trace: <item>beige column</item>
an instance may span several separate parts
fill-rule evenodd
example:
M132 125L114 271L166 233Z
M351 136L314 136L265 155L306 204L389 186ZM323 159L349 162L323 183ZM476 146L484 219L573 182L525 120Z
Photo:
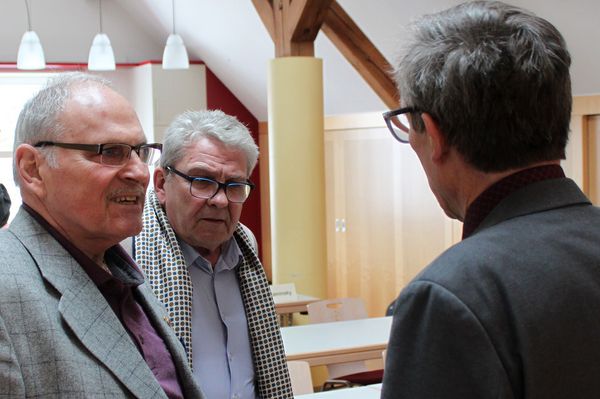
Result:
M294 283L299 293L325 298L327 269L325 219L324 129L322 70L322 61L313 57L281 57L272 60L269 67L268 114L271 237L273 283Z

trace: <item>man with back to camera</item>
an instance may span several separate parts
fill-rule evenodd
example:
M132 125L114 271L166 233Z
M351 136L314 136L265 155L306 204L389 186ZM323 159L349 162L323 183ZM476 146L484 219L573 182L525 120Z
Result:
M166 322L166 315L132 260L118 244L121 240L140 231L145 190L149 181L148 164L154 163L160 155L161 144L147 143L138 119L131 105L101 78L80 73L57 76L24 106L17 123L14 147L14 176L24 202L8 230L0 231L0 396L14 398L112 397L149 398L204 398L187 363L184 349Z
M247 128L234 117L219 111L188 111L176 117L165 133L162 159L154 174L154 190L150 190L145 204L142 233L134 239L134 253L157 296L166 306L176 333L184 343L196 377L208 398L291 398L292 394L285 354L270 288L257 254L254 236L239 220L243 206L253 187L249 177L257 162L258 149Z
M562 35L547 21L521 9L498 2L475 1L424 17L415 24L415 32L398 64L395 75L403 108L383 114L390 129L398 140L409 143L420 159L432 191L448 216L463 221L463 241L447 250L427 267L401 292L396 302L383 383L382 398L599 398L600 388L600 214L572 180L565 177L559 161L564 159L571 113L570 57Z

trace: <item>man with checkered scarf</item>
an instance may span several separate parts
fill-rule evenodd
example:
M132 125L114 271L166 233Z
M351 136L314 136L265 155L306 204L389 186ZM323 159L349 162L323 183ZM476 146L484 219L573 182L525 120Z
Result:
M252 233L238 221L244 204L254 186L248 179L257 161L258 149L247 128L234 117L219 111L188 111L176 117L165 133L162 158L154 173L154 189L149 192L144 209L143 230L133 241L133 252L155 293L170 314L170 322L185 347L196 378L208 398L292 398L291 384L274 304L263 268L257 256L256 241Z

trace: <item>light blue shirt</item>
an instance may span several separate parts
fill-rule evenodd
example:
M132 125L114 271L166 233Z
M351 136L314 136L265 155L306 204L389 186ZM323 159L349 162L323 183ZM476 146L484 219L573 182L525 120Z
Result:
M180 246L190 273L193 285L192 330L192 339L194 376L208 399L257 399L254 381L254 368L246 316L236 273L242 254L234 237L222 246L222 252L213 270L209 262L183 241L179 241Z

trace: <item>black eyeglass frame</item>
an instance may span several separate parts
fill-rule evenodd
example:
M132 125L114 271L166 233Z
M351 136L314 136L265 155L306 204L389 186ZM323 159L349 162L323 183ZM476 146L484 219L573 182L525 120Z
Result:
M400 126L394 122L393 118L403 114L408 114L419 113L423 112L419 108L413 107L402 107L397 109L385 112L382 115L390 132L395 139L403 143L409 143L408 137L410 126ZM406 138L402 137L398 133L395 129L395 127L400 130L406 133Z
M35 147L53 146L61 148L79 150L91 152L97 155L101 155L101 165L118 167L124 165L130 159L132 150L133 152L134 150L142 162L149 164L140 157L140 152L142 148L152 148L162 152L162 143L145 143L134 146L128 144L122 143L85 144L42 141L32 145ZM116 145L124 147L129 147L129 152L125 158L123 163L117 164L112 164L103 162L103 152L106 146L114 146ZM155 164L158 161L154 161Z
M255 188L255 184L248 180L244 182L229 182L223 183L210 178L202 177L198 177L190 176L180 171L169 165L165 167L166 170L175 174L189 181L190 185L189 184L190 195L196 198L207 199L211 199L215 197L221 189L223 189L228 200L229 201L235 203L243 203L249 198L251 191ZM204 181L214 183L216 183L218 187L214 194L209 197L200 197L192 193L192 185L194 181ZM239 186L243 186L241 185L250 187L250 191L246 197L243 201L234 201L229 198L228 189L230 187Z

